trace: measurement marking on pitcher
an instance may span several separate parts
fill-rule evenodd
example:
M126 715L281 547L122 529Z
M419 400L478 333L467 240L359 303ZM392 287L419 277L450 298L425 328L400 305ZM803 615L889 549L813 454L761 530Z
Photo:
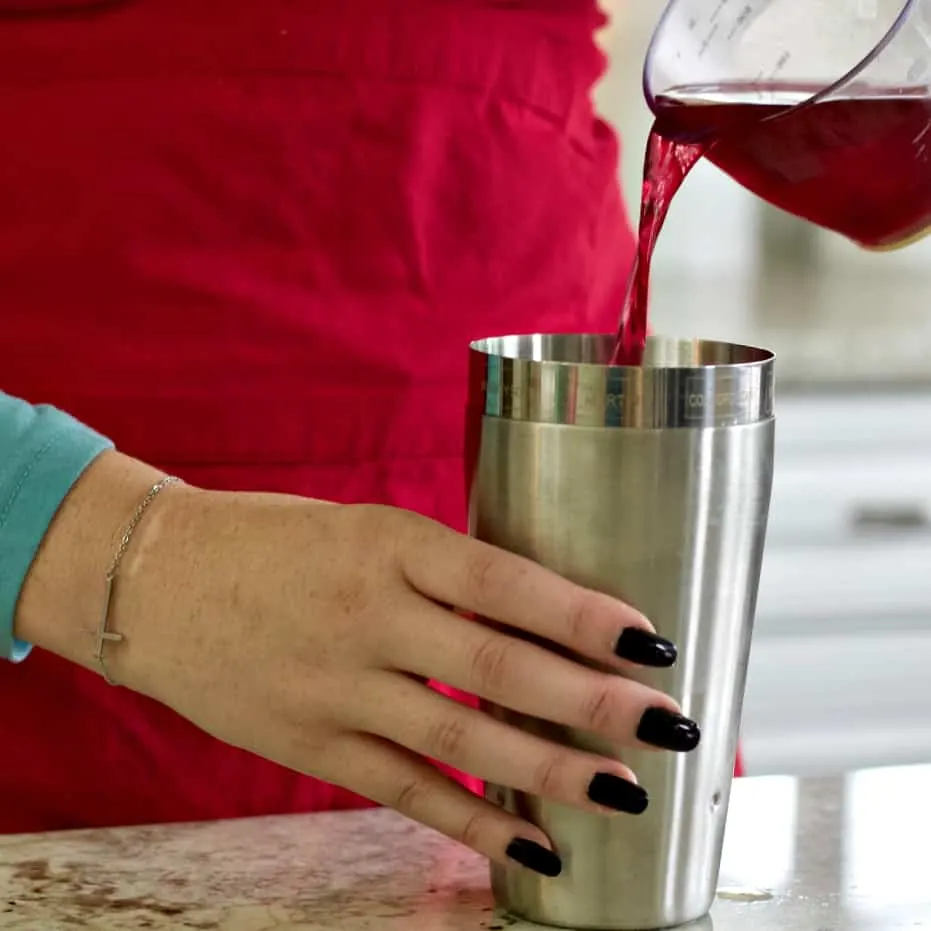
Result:
M698 58L702 59L713 41L719 30L719 26L716 22L707 34L703 42L701 43Z
M734 20L734 23L727 37L728 41L731 42L737 38L738 34L748 26L756 12L749 3L747 4Z

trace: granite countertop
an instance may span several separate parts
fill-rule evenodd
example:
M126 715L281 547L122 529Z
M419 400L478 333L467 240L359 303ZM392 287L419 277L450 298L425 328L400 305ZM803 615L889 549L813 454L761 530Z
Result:
M531 927L494 913L485 865L477 856L387 810L0 838L0 927L6 931L124 931L176 929L215 931L516 931ZM931 929L931 766L863 772L822 780L769 777L739 781L734 791L718 899L710 918L690 927L694 931L884 931Z

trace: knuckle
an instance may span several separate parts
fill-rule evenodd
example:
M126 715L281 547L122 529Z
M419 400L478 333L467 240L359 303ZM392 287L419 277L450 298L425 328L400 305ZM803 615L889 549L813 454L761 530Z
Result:
M469 556L466 567L465 583L468 594L475 603L486 605L494 601L496 584L495 579L496 560L494 552L480 546Z
M465 723L457 716L445 717L431 728L427 738L427 755L446 762L454 762L460 758L468 739L468 729Z
M358 618L366 615L372 601L372 595L365 580L353 578L335 586L332 593L332 600L334 612L341 618Z
M318 775L318 761L327 759L333 755L334 736L324 731L309 727L286 709L282 719L286 729L286 740L280 761L290 768L306 775ZM239 749L247 749L240 745Z
M365 503L341 505L347 515L351 515L351 525L355 534L370 543L373 539L382 542L391 542L404 535L408 528L407 512L384 505Z
M360 522L360 533L364 530L381 530L392 529L396 526L399 515L391 508L383 505L366 503L343 505L347 512L356 516Z
M543 797L558 798L565 795L566 777L571 764L568 754L558 752L549 755L537 765L533 778L532 792Z
M427 810L430 790L425 782L417 778L410 778L402 781L397 785L388 802L389 806L406 816L416 819L419 812Z
M520 644L504 636L495 634L485 638L475 651L471 660L470 682L473 690L488 697L501 692L509 677L509 671L513 666L515 649Z
M613 731L619 714L617 693L612 682L608 680L595 686L585 701L582 710L582 727L587 730L600 733Z
M596 622L599 611L599 599L596 593L579 588L570 606L567 618L567 633L571 643L584 642L591 639L592 630Z
M456 833L455 839L469 848L480 850L488 846L485 839L493 828L491 816L483 812L477 812L469 816L462 826Z

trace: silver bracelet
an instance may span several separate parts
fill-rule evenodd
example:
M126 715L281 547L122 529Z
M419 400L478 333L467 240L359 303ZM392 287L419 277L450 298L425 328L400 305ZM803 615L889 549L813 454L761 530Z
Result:
M166 476L150 488L135 510L122 536L117 550L105 576L105 594L103 607L95 634L96 638L94 654L94 659L105 681L113 687L119 684L111 677L104 658L104 649L108 643L121 643L125 639L122 634L110 631L108 627L113 589L119 568L136 530L141 520L150 506L164 489L172 485L180 483L181 479L171 476Z

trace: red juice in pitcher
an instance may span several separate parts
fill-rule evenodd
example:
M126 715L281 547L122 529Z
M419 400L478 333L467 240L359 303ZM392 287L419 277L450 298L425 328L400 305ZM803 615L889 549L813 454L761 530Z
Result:
M931 227L931 96L926 88L882 90L854 85L843 94L808 104L814 89L747 85L682 87L658 97L653 107L657 118L648 144L638 255L613 360L621 364L640 364L646 332L650 264L657 237L674 194L693 165L703 156L751 191L778 208L845 236L866 249L883 250L902 247L925 235ZM713 217L709 217L709 235L713 235Z

